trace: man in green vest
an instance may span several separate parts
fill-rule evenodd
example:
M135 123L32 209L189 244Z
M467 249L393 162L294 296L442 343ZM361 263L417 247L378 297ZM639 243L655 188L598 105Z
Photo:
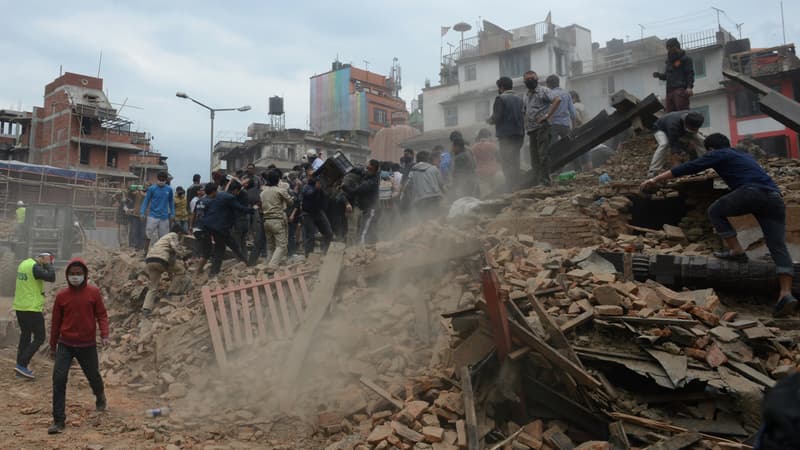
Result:
M34 378L33 372L28 368L29 363L33 356L45 340L45 323L43 315L44 297L44 281L54 282L56 275L53 265L54 257L51 253L41 253L35 258L31 257L21 262L18 268L13 306L20 329L20 335L15 372L20 376L30 379Z

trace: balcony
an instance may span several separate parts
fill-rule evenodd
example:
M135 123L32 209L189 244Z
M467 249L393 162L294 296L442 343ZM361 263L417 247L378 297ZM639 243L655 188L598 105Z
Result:
M730 69L751 77L763 77L793 70L800 69L800 60L796 55L794 43L787 45L764 49L758 49L745 52L736 53L729 56Z

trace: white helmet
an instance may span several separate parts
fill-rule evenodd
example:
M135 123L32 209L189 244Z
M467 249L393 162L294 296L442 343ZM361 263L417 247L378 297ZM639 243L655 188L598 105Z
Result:
M317 152L316 149L308 149L306 152L306 156L309 157L315 157L317 156Z
M20 199L17 203L17 206L23 206L25 205L23 201L21 200Z

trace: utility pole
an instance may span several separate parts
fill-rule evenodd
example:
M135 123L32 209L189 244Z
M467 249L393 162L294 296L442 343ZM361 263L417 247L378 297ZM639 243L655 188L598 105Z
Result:
M640 24L637 25L640 27L640 40L643 44L643 34L645 27L644 25Z
M720 13L724 13L724 11L723 10L712 6L711 8L716 11L717 20L718 24L718 31L722 31L721 27L720 18Z
M782 31L783 37L783 45L786 45L786 38L785 27L784 14L783 3L782 1L780 2L781 14Z
M369 67L369 63L371 63L367 60L361 60L364 62L365 66L365 71L369 72L368 71Z

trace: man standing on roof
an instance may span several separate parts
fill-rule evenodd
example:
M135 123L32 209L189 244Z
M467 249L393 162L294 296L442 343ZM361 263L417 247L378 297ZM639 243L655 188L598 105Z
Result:
M694 71L692 58L687 55L685 51L681 49L679 41L675 38L671 38L666 41L667 55L664 72L654 72L652 76L666 82L666 89L665 108L666 112L690 110L690 98L693 94L693 88L695 75Z
M65 412L66 390L69 371L73 358L77 360L90 385L96 400L96 411L105 411L107 405L102 378L99 369L96 338L97 329L99 325L102 346L107 346L109 335L108 317L100 290L96 287L88 284L88 267L81 259L75 258L70 261L65 269L68 285L57 294L53 307L50 340L50 355L54 358L52 410L54 422L48 429L48 434L57 434L64 430L66 417Z
M150 245L165 235L169 232L170 220L174 218L175 214L175 206L172 188L167 185L167 172L159 172L157 176L157 182L148 189L144 200L140 209L140 215L145 217L145 212L149 210L146 221L146 233L145 248L149 249Z
M16 285L12 309L15 311L20 329L20 334L15 371L20 376L30 379L34 379L34 374L28 367L33 356L45 340L45 325L43 313L44 299L44 281L55 282L55 272L53 266L54 256L49 253L42 253L34 258L28 258L21 262L17 270Z

